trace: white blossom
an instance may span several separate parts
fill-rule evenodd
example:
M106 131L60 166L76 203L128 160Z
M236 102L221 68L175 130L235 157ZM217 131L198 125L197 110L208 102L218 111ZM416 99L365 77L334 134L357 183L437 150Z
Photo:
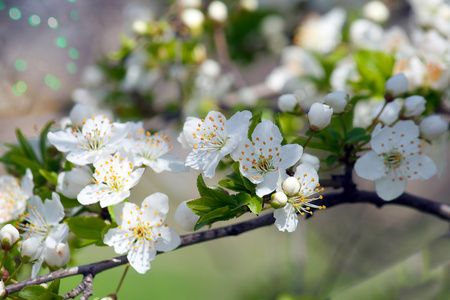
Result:
M92 183L92 172L90 168L86 166L80 166L74 165L73 169L69 171L61 172L58 176L57 182L56 191L67 197L72 199L76 199L81 190L89 184Z
M10 224L6 224L0 231L0 241L3 248L4 249L9 249L18 241L20 236L19 232L16 227Z
M68 152L67 159L71 162L78 165L85 165L97 161L100 156L104 154L110 154L116 152L121 143L129 133L128 125L124 124L110 122L106 116L97 116L84 121L81 128L77 127L72 129L67 129L63 131L52 132L48 133L48 141L52 144L61 152Z
M279 109L283 112L293 112L295 108L299 103L297 96L294 94L283 94L285 95L281 95L278 99L278 105Z
M372 108L371 115L372 119L379 115L379 120L388 126L392 124L396 121L398 120L400 112L402 108L401 102L400 99L395 99L394 101L390 102L385 106L384 107L385 101L385 100L382 101ZM382 109L383 109L380 116L379 114Z
M275 220L276 218L275 224L280 231L285 231L292 232L296 230L298 222L297 212L304 216L304 212L312 215L311 207L317 209L324 209L326 206L319 206L312 203L312 201L322 199L322 196L314 197L313 196L320 192L324 192L324 189L320 187L318 174L312 165L308 163L303 163L298 166L293 177L288 177L282 182L281 186L285 185L286 180L292 181L296 180L301 188L294 194L287 195L287 203L285 206L275 210L274 214ZM281 192L282 188L279 185L276 190Z
M146 198L142 203L141 207L129 202L119 205L115 207L116 221L119 226L108 231L104 237L104 243L110 246L113 246L116 253L121 254L128 252L127 258L133 268L139 273L143 274L151 267L150 262L155 258L157 251L168 252L180 246L181 240L178 234L164 223L169 209L168 198L165 194L159 193L154 193Z
M385 22L389 19L390 13L388 8L383 2L379 1L370 1L363 6L363 16L369 19L378 23L383 23Z
M215 170L221 159L235 149L240 141L247 136L248 128L250 124L250 119L252 115L249 111L236 112L228 121L223 114L215 111L210 111L204 120L192 117L187 118L182 131L178 139L182 144L187 145L192 149L186 160L186 165L198 170L203 170L206 177L212 178L215 174Z
M145 169L143 168L139 168L135 169L133 163L134 163L132 155L124 150L119 150L114 156L108 155L101 156L94 164L95 170L93 177L94 184L89 185L81 190L77 197L78 201L83 205L87 205L99 202L101 207L104 207L117 204L129 197L131 188L135 186L139 181Z
M376 192L381 199L388 201L394 199L401 195L405 189L407 180L422 179L428 179L436 173L436 167L432 160L426 155L423 152L419 137L419 128L412 120L406 121L399 121L392 127L377 125L372 134L371 143L373 151L366 153L356 161L355 168L356 174L361 177L366 179L375 181Z
M42 244L39 238L31 237L20 243L20 249L22 261L26 262L24 263L33 262L40 258L43 250Z
M27 213L25 215L26 224L19 227L24 231L22 235L23 239L37 238L41 243L40 255L37 262L32 266L32 277L35 278L44 260L43 251L45 247L50 247L55 246L59 243L65 241L69 231L68 225L60 222L64 217L64 208L60 201L60 196L56 193L52 193L52 200L48 199L47 198L44 204L39 196L34 196L29 200Z
M282 137L278 127L269 120L264 120L256 126L252 134L252 142L247 138L243 139L235 151L231 152L231 157L240 164L240 170L243 176L247 177L252 183L256 184L256 194L261 197L275 190L277 182L281 172L285 172L285 169L295 164L301 157L303 149L300 145L292 144L281 146Z
M228 15L228 11L227 7L223 2L219 1L213 1L209 4L208 9L208 16L213 20L216 22L220 23L224 23L227 19Z
M305 163L310 163L314 168L317 172L320 168L320 159L316 156L306 153L305 154L304 152L299 161L300 164Z
M54 244L50 243L46 243L46 245L43 251L43 255L44 259L49 266L53 269L63 267L69 262L70 258L70 249L68 243L64 242L60 242Z
M25 175L22 179L21 185L19 185L18 179L13 177L14 176L6 175L0 177L0 223L4 223L18 218L25 210L27 201L33 194L34 183L33 182L33 176L30 169L27 169Z

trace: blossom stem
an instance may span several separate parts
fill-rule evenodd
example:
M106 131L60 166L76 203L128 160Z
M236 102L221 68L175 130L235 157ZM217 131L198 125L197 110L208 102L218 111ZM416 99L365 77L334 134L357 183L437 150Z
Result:
M344 119L343 118L342 113L341 115L340 113L339 118L341 122L344 133L344 136L348 135L347 134L347 130Z
M5 285L11 281L12 279L20 269L23 265L24 264L22 260L21 262L17 268L9 277L5 282Z
M128 270L130 266L130 265L128 262L125 268L124 272L122 276L115 292L115 295L117 295L122 285Z
M8 252L8 250L5 250L4 252L4 256L0 265L0 269L1 271L6 261L6 257Z
M303 146L304 150L311 139L314 133L313 134L312 130L309 136L305 142Z
M371 124L367 129L368 132L372 132L379 119L379 118L381 115L386 106L387 106L388 102L386 100L385 102L379 113L377 115Z

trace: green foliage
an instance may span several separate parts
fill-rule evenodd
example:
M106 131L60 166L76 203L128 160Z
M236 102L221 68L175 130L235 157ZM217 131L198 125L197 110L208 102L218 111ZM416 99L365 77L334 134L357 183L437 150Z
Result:
M34 285L28 286L24 288L19 292L19 296L24 299L31 300L60 300L64 299L63 297L57 294L59 289L59 279L57 279L46 289L45 287L38 285Z
M384 95L385 90L385 82L391 77L395 61L394 57L385 53L381 52L365 50L360 50L354 54L354 59L361 78L358 82L352 82L355 92L366 91L370 91L372 96L380 95L380 96Z
M69 225L70 231L74 233L78 238L93 240L97 241L101 241L103 237L102 233L104 229L107 225L105 221L97 217L73 217L64 221Z
M231 219L242 214L246 211L244 207L251 199L250 195L242 193L231 196L221 189L215 189L207 187L200 173L197 180L197 187L201 197L197 199L190 201L187 204L190 209L196 214L201 217L193 229L197 230L205 225L209 225L216 221L223 221Z

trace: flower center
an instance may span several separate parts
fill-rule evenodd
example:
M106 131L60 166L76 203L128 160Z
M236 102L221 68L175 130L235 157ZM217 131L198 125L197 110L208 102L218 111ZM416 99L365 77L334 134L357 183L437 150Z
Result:
M258 172L259 173L264 174L270 171L274 170L272 156L268 155L270 156L267 158L262 155L261 155L259 161L253 160L252 164L253 168L257 170Z
M394 169L400 167L402 162L405 158L398 150L397 148L393 148L390 152L387 152L382 154L384 161L385 166L388 168L392 168Z

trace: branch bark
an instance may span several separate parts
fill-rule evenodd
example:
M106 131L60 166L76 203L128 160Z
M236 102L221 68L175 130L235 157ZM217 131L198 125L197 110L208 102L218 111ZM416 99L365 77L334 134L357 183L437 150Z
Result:
M353 190L349 192L335 193L325 195L323 200L317 201L317 204L324 205L328 208L342 204L361 203L369 203L381 207L387 205L399 205L409 207L434 216L446 221L450 221L450 205L429 200L408 194L404 194L398 198L392 201L383 201L373 192ZM5 291L9 294L19 291L26 286L39 284L52 281L58 278L63 278L80 274L84 275L82 283L72 291L65 295L67 298L85 282L85 278L93 279L95 275L103 271L128 263L126 255L98 262L66 269L60 270L28 280L7 286ZM273 224L275 220L272 214L266 214L248 221L215 229L185 235L181 237L182 242L179 248L228 236L235 236L265 226ZM87 296L89 293L89 286L86 285L78 294L82 292Z

